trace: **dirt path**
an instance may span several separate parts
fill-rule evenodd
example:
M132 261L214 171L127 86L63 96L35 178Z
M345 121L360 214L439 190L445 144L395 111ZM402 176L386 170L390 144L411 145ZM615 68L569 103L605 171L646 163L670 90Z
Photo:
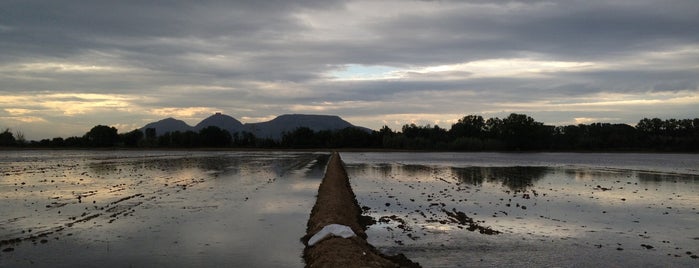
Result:
M332 237L324 239L312 246L306 246L303 256L307 267L421 267L416 263L411 261L401 254L394 256L385 256L366 241L367 236L363 227L360 223L361 210L352 191L346 172L339 154L334 152L328 164L325 176L319 187L317 199L310 216L307 227L307 235L301 238L306 245L309 238L328 224L339 224L349 226L357 236L350 238Z

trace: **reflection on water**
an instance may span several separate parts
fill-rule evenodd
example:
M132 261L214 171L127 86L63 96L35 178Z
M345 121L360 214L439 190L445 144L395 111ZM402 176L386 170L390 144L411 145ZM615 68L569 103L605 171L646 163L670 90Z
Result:
M0 156L0 199L3 205L0 222L0 267L45 266L80 266L145 267L149 266L298 267L304 266L300 256L303 246L298 239L303 233L319 182L329 157L326 153L263 152L135 152L116 151L96 152L84 151L76 152L33 151L29 152L9 152Z
M523 190L534 185L532 184L545 176L549 169L545 167L478 167L458 168L452 167L451 172L458 178L460 182L476 186L481 185L485 181L493 183L500 183L512 190Z
M650 156L640 155L556 154L552 155L524 154L497 154L499 158L480 166L472 166L476 158L471 154L432 153L407 155L402 153L393 158L389 154L343 153L354 191L360 205L366 207L370 216L381 220L367 231L370 242L388 253L402 253L426 267L491 266L649 266L695 267L699 262L699 187L698 174L675 172L695 168L674 165L669 171ZM695 163L699 157L692 155L663 155L664 162ZM536 159L535 165L506 166L507 161L522 164L525 158ZM621 164L613 161L591 166L595 158L613 159L618 156ZM470 218L481 227L491 228L501 234L484 232L468 223ZM632 166L644 169L627 169L630 162L622 157L634 158ZM573 156L580 157L580 165L575 164Z
M363 172L369 172L379 177L386 177L399 176L405 178L412 178L417 179L424 178L428 178L433 175L438 174L443 177L454 177L458 179L458 182L475 186L479 186L485 182L501 184L513 190L524 190L543 177L552 169L548 167L535 167L531 166L513 167L449 167L445 169L446 167L409 164L408 165L398 164L387 164L383 163L374 165L366 164L352 164L349 168L356 170L363 170Z
M699 155L602 154L398 153L342 153L358 201L378 222L367 230L370 242L389 254L402 253L428 267L488 266L492 267L615 266L697 267L699 251ZM255 152L159 152L24 151L0 153L0 267L46 266L181 267L215 266L222 267L301 267L302 235L330 154L324 153Z
M692 184L699 184L699 175L689 174L670 174L666 173L646 172L638 172L637 175L640 182L664 182L675 183L680 181Z
M326 167L330 158L330 154L320 154L316 156L316 161L311 162L311 165L306 172L308 178L317 179L317 178L321 178L324 176Z

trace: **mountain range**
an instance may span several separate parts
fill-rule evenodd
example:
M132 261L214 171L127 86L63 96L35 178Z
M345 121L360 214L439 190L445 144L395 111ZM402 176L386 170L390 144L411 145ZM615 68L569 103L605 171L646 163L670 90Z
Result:
M238 120L230 116L221 113L217 113L199 122L194 126L190 126L184 121L173 118L168 118L150 123L140 129L144 131L149 128L154 128L158 136L170 132L181 131L179 132L192 131L197 132L202 129L209 126L215 126L226 130L232 134L238 132L248 132L253 134L259 138L269 138L277 140L281 139L284 132L290 132L300 127L307 127L315 131L328 130L337 130L349 127L356 127L369 132L373 130L363 127L355 126L339 117L332 115L321 115L289 114L281 115L269 121L253 123L242 123Z

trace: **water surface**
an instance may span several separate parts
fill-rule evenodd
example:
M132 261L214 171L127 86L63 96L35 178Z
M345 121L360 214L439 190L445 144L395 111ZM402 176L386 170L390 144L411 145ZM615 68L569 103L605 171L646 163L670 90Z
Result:
M256 152L151 152L129 151L21 151L0 153L0 199L3 205L0 215L0 250L0 267L38 266L161 267L192 267L209 266L232 267L303 267L301 256L303 246L298 240L305 232L306 223L329 155L324 153Z
M564 153L543 154L467 153L342 153L359 204L378 222L367 230L370 242L388 254L402 253L426 267L593 266L696 267L699 263L699 156L686 154L586 154ZM0 267L52 266L159 267L303 267L301 238L305 233L306 225L329 154L297 152L71 151L3 151L0 155L0 242Z
M627 266L659 267L676 266L697 267L699 250L699 159L698 155L668 154L571 154L431 153L344 153L343 157L358 201L378 222L367 231L369 242L388 253L401 252L426 267L514 267Z

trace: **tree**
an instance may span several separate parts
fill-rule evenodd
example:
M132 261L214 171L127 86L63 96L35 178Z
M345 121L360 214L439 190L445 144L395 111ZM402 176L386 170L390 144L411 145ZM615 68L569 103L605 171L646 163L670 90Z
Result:
M253 133L247 132L248 131L244 131L242 132L236 132L232 135L233 139L233 145L239 147L250 147L254 146L256 142L256 138Z
M485 125L486 137L494 139L502 139L504 131L504 127L503 120L497 117L493 118L490 118L487 120Z
M19 131L15 131L15 137L17 145L23 146L23 145L27 144L27 141L23 132L18 130Z
M545 143L549 140L552 133L552 126L550 134L548 127L544 127L543 123L535 121L533 118L523 114L512 113L506 118L502 120L503 128L502 137L505 143L512 149L523 149L527 150L534 149L542 149L546 145Z
M204 146L213 147L223 147L230 146L232 139L231 135L228 131L215 126L209 126L200 130L199 135Z
M402 130L403 135L407 138L413 139L421 136L421 128L423 127L418 127L416 124L412 123L409 125L403 125ZM426 126L429 127L429 126L430 125Z
M169 137L168 142L169 146L180 147L196 147L201 145L200 135L193 131L189 130L184 132L177 131L169 133Z
M52 139L50 144L54 147L61 147L65 146L65 143L63 138L59 137L56 137Z
M80 147L87 146L86 142L84 137L80 137L74 136L73 137L69 137L65 139L64 143L66 147Z
M576 148L580 148L580 142L583 136L583 129L584 125L568 125L566 126L560 126L555 128L554 144L557 149L561 149L568 150Z
M404 137L403 141L406 148L417 149L434 149L438 147L446 147L446 143L448 139L447 131L436 125L432 128L430 125L420 126L413 124L407 125L407 124L402 127L402 134ZM396 139L401 141L401 138Z
M99 125L94 127L88 132L83 136L89 146L98 147L111 147L115 145L119 138L116 128L102 125Z
M331 133L332 138L335 142L331 145L334 147L343 147L356 148L367 147L370 142L370 134L366 131L356 127L348 127L343 129L335 131L334 133Z
M132 147L136 147L143 138L144 134L141 130L137 129L130 132L122 134L120 136L121 141L123 142L125 146Z
M14 136L10 130L11 129L7 128L1 133L0 134L0 146L12 146L16 145L16 141Z
M146 128L145 133L145 140L140 143L142 143L141 146L152 146L156 145L158 141L156 129L154 128Z
M450 128L449 133L452 138L467 137L482 138L482 135L485 130L486 125L485 121L482 116L473 115L469 115L458 120L458 122L452 125L451 130Z
M176 144L173 144L173 133L171 132L166 132L166 133L158 137L157 138L157 145L161 147L167 147L176 146Z
M300 127L289 133L283 133L281 142L282 146L296 148L307 148L314 147L318 146L318 142L315 138L316 133L311 129L307 127Z
M387 141L391 139L394 135L396 135L388 126L384 125L379 131L374 131L371 133L372 139L372 146L379 147L387 148Z

